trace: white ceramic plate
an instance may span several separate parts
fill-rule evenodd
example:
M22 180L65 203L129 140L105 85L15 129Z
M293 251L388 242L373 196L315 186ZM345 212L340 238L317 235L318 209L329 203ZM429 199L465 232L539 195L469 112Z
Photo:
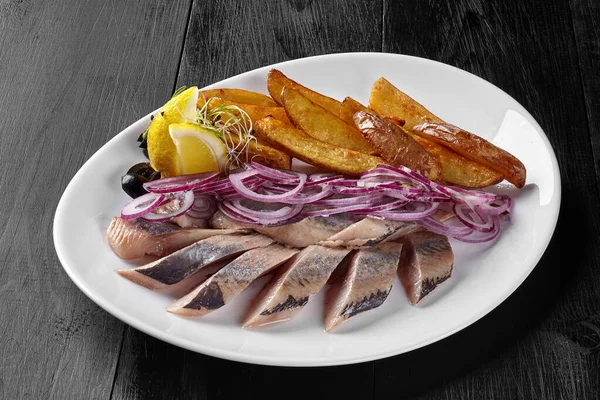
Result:
M120 188L120 177L132 164L145 160L137 146L136 139L149 120L147 115L117 135L88 160L68 185L57 207L54 224L54 240L57 253L66 273L84 293L105 310L126 323L152 336L187 349L222 358L260 364L295 366L311 366L348 364L383 358L412 350L442 339L468 326L495 308L520 285L536 265L550 241L558 216L560 201L560 177L555 155L542 129L524 108L500 89L473 75L445 64L408 56L376 53L350 53L306 58L257 69L214 84L209 87L237 87L266 93L266 74L271 67L276 67L293 79L341 101L347 95L367 104L372 83L382 75L445 120L480 135L512 153L525 163L528 173L526 187L517 192L508 185L498 187L514 197L512 220L494 243L471 245L452 241L455 254L454 275L415 307L410 306L398 279L385 303L377 309L351 319L337 332L329 334L322 329L322 293L312 298L309 303L292 321L259 331L241 329L238 323L246 304L264 281L258 282L224 308L202 319L192 320L173 315L163 310L173 300L165 295L147 290L117 275L114 270L130 266L112 253L105 239L105 233L112 216L118 215L128 198Z

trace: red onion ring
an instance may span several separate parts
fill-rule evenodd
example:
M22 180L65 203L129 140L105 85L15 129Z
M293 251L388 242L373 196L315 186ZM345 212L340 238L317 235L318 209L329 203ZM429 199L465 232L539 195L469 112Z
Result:
M121 212L121 218L125 220L129 220L138 218L152 211L161 205L164 201L165 197L163 194L152 193L148 193L134 199L124 206Z
M215 181L218 177L218 173L214 172L210 173L205 173L189 175L185 175L151 181L143 184L144 189L149 192L156 193L169 193L192 190L202 186L210 182Z
M194 193L191 191L179 192L175 193L169 202L163 204L151 212L143 215L142 218L148 221L155 222L162 222L170 220L187 212L193 204L194 200ZM169 208L171 204L178 206L173 209ZM155 213L158 209L162 212Z

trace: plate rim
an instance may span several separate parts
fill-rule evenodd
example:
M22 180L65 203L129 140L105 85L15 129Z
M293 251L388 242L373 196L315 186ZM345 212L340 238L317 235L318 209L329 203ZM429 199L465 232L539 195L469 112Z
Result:
M562 202L562 183L558 161L554 149L545 132L537 121L521 103L497 86L475 74L443 62L410 55L382 52L343 52L309 56L266 65L252 69L200 88L202 90L216 87L229 80L271 69L304 62L312 62L316 59L346 57L384 57L409 59L419 62L436 64L442 68L449 68L455 72L467 75L482 84L506 96L521 107L520 112L526 115L548 150L554 176L554 185L553 198L555 198L556 206L552 215L552 228L545 232L543 249L532 262L532 267L522 272L516 285L502 295L497 297L491 307L483 308L454 329L449 330L429 339L399 350L372 353L367 356L332 359L295 359L290 362L285 359L270 356L241 353L231 350L202 345L181 337L174 336L128 314L119 308L103 301L75 275L74 270L68 266L63 249L59 244L61 242L59 229L62 216L65 211L65 200L74 189L78 177L84 173L86 165L90 165L92 160L99 156L100 150L128 132L136 129L140 125L147 122L148 118L161 107L150 112L117 133L100 147L82 164L66 186L56 207L53 220L53 237L54 247L62 267L74 284L89 298L101 308L122 322L151 336L170 344L195 352L210 356L238 362L261 365L295 367L313 367L357 364L397 356L425 347L451 336L472 325L501 305L511 295L517 290L536 267L548 248L555 233Z

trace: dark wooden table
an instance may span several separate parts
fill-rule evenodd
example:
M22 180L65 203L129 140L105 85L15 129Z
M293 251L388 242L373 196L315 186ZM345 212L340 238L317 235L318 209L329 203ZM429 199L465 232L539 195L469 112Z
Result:
M349 1L167 0L139 1L108 0L0 0L0 259L0 397L4 399L263 398L296 395L301 398L349 398L489 399L597 399L600 395L600 266L598 161L600 154L600 2L593 0L567 0ZM72 284L60 265L54 249L51 232L55 208L66 185L81 166L104 143L141 116L161 105L180 84L204 86L230 76L272 63L312 55L351 51L404 53L441 61L474 73L505 90L530 111L548 135L558 157L563 186L561 215L555 235L544 257L526 282L496 310L462 332L428 347L388 359L345 367L296 369L249 365L212 358L164 343L127 326L98 307Z

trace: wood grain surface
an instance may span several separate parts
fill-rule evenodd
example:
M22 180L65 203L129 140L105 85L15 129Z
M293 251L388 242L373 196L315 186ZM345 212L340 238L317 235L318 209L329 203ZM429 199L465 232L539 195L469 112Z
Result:
M600 5L594 0L505 1L465 0L450 1L390 0L181 1L0 0L0 202L0 258L4 260L0 272L0 399L124 399L337 398L360 399L404 398L417 399L598 399L600 394L600 211L599 206L600 130ZM222 360L180 349L131 328L99 308L75 286L61 268L52 240L54 210L66 185L86 160L115 134L169 98L176 86L205 85L267 64L308 56L349 51L381 51L413 55L441 61L474 73L500 87L528 109L544 129L557 154L562 177L562 207L556 233L546 254L524 284L498 308L465 330L428 347L388 359L342 367L297 369L259 366Z

